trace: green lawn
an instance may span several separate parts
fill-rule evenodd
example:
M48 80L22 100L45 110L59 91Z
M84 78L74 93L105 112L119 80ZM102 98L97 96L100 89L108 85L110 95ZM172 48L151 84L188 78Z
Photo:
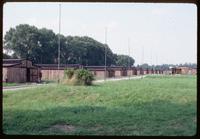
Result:
M158 136L156 135L175 136L179 135L188 136L196 135L196 107L197 99L196 76L150 76L145 78L136 80L127 80L103 83L87 87L81 86L69 86L53 84L30 89L15 91L7 91L3 92L3 132L6 134L53 135L51 134L62 135L121 135Z
M7 83L3 82L3 87L14 86L20 85L17 83Z

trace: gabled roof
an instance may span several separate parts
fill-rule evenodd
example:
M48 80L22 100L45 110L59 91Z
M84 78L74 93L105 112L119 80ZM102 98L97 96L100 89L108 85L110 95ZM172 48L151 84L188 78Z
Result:
M3 64L9 64L18 63L22 63L20 62L26 59L3 59Z
M58 64L34 64L37 66L41 67L43 69L58 69ZM73 68L79 67L83 65L77 64L60 64L60 68L59 69Z
M3 67L10 67L22 64L22 61L27 60L27 61L31 61L32 62L31 60L23 59L3 59ZM33 64L32 65L32 66L39 67L40 67L40 66Z
M10 67L22 64L20 63L14 63L12 64L3 64L3 67Z
M26 59L3 59L3 67L9 67L21 64L21 60L22 61Z
M58 67L58 64L34 64L42 67ZM77 64L60 64L60 67L74 67L81 66L83 65Z

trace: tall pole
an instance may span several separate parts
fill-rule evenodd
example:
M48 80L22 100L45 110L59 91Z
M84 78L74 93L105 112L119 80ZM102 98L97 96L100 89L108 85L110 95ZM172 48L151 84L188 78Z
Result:
M60 81L60 74L59 73L60 73L59 69L60 71L60 38L61 24L61 4L59 4L59 30L58 41L58 84Z
M157 56L157 52L156 55L156 65L158 65Z
M153 65L152 58L152 48L150 51L150 57L151 55L150 59L151 69L150 67L151 73L152 74Z
M142 46L142 66L144 63L144 46ZM144 71L142 67L142 75L144 75ZM142 77L143 79L143 76Z
M152 58L152 48L150 51L151 56L150 61L151 67L153 65Z
M142 64L144 64L144 46L142 46Z
M157 52L156 55L156 61L157 69L157 73L155 74L158 74L158 67L157 56Z
M128 62L128 71L130 72L131 68L130 63L130 39L128 37L128 57L129 55ZM129 80L130 78L130 73L129 74Z
M106 75L107 77L106 72L107 72L106 68L107 62L106 56L107 50L106 52L107 39L107 27L105 27L105 59L104 57L105 61L104 76L104 82L106 79Z

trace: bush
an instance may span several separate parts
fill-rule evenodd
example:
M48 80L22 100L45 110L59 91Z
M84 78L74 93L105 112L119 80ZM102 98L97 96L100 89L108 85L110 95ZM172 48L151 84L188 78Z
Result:
M68 77L66 78L71 79L74 74L74 69L65 69L64 74Z
M75 73L77 76L77 78L79 82L79 84L84 85L91 85L93 80L94 80L94 78L93 74L89 71L84 69L79 69L75 71Z
M71 70L66 70L65 73L67 75L67 79L64 80L64 83L71 85L91 85L93 80L94 80L94 78L93 74L89 71L85 69L79 69L75 70L69 69Z

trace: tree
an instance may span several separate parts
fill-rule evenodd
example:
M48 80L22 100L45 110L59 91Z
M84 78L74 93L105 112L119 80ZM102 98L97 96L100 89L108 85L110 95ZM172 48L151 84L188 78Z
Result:
M126 55L115 55L116 57L116 65L118 66L122 66L126 67L133 66L135 61L133 58Z
M14 56L20 58L25 58L30 59L35 63L46 63L46 64L50 63L54 63L54 60L56 56L55 54L56 50L57 44L56 36L52 30L50 30L43 28L39 30L35 26L31 26L27 24L21 24L17 26L15 27L17 28L11 28L6 34L4 38L4 49L7 51L12 51Z
M12 57L10 55L3 53L3 59L11 59Z
M134 59L128 56L124 55L120 55L114 54L107 44L100 43L92 38L85 36L81 37L77 36L67 36L56 34L51 30L45 28L39 29L34 26L31 26L27 24L21 24L13 28L8 31L4 37L4 50L13 52L13 56L17 58L26 58L31 60L35 63L40 64L49 64L58 63L58 39L60 36L60 64L77 64L99 66L105 66L105 48L106 50L106 58L107 62L106 65L108 66L112 65L129 66L129 60L131 67L134 63Z
M8 51L13 51L16 56L20 58L33 58L34 56L33 49L36 47L38 47L38 45L37 41L39 36L38 31L38 30L36 27L27 25L28 24L24 24L16 26L16 28L11 28L6 34L4 38L4 49Z
M43 63L48 64L57 63L58 49L58 36L51 30L44 28L38 30L39 34L37 42L38 42L38 47L34 47L36 48L33 50L34 57L34 61L37 63Z
M150 66L146 63L143 64L139 66L143 69L150 69Z
M66 43L62 45L63 49L63 54L62 59L61 57L62 62L70 64L77 64L88 65L103 66L104 64L105 53L105 49L106 47L107 55L107 65L110 65L115 63L114 59L114 55L113 53L108 46L101 43L91 38L86 36L82 37L74 36L75 37L69 36L65 39Z

